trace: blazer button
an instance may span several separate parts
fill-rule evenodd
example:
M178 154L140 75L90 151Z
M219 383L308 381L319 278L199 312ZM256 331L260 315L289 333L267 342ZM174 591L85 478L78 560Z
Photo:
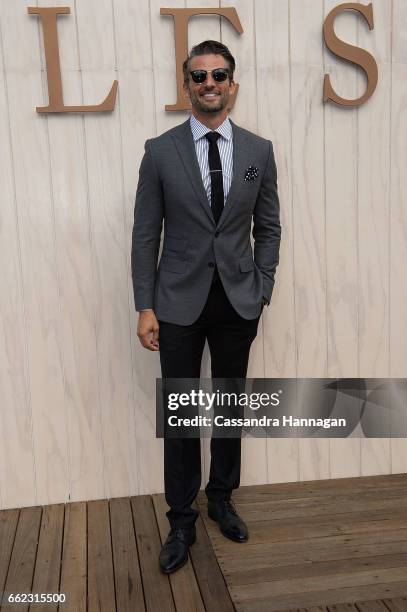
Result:
M215 265L213 262L209 262L208 265L208 267L213 268L214 268L214 264Z
M216 231L214 235L216 238L218 237L220 232L218 231Z

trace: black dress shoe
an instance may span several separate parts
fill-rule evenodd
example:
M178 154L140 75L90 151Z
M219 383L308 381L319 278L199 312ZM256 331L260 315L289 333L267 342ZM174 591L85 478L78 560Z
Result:
M183 566L188 560L188 547L196 541L196 527L194 526L191 528L171 528L168 536L160 552L159 559L160 568L165 573L171 573Z
M212 501L208 499L208 516L212 519L218 522L222 534L226 537L237 542L244 542L248 540L248 532L247 527L243 520L239 517L233 504L230 500Z

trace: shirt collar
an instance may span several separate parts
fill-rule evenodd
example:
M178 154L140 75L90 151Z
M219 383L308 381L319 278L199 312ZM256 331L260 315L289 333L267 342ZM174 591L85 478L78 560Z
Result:
M196 141L204 137L207 133L212 131L212 130L200 122L195 116L191 114L190 121L190 125L194 141ZM221 136L227 140L231 140L233 135L232 128L230 121L227 116L224 121L216 130Z

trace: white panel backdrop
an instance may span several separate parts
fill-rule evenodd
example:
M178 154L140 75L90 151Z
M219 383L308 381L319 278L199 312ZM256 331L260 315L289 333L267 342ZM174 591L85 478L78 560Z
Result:
M272 304L264 313L251 354L249 377L407 377L407 171L407 3L403 0L373 0L375 28L371 33L363 20L350 13L337 17L336 32L345 40L371 51L379 65L379 85L372 99L358 110L322 104L323 74L329 71L335 88L342 97L357 97L365 88L364 74L333 56L322 44L322 20L340 0L66 0L72 14L57 17L65 104L96 104L103 100L115 78L119 81L117 105L113 114L38 115L34 107L48 104L42 33L38 17L27 15L27 6L56 6L55 0L0 0L0 258L0 508L163 491L162 440L155 439L155 378L160 375L159 356L141 349L137 338L130 265L131 236L138 169L146 140L185 120L187 113L165 113L164 106L176 98L173 18L160 15L160 7L235 6L245 32L239 37L227 21L215 16L193 17L189 30L190 46L208 37L224 41L236 57L240 90L232 117L239 124L273 141L277 160L283 232L280 263ZM243 441L242 484L405 472L407 468L406 440L262 439ZM209 470L209 440L203 441L203 486ZM208 377L211 364L206 350L202 371Z

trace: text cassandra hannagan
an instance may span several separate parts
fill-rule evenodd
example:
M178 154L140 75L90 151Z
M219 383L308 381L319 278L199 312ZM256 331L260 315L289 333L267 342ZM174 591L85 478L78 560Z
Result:
M346 427L346 419L342 418L296 418L292 416L283 416L281 420L278 418L271 418L266 416L249 418L226 418L222 415L216 415L213 420L215 426L222 427L312 427L321 427L327 429L333 427ZM193 427L209 427L213 424L211 418L207 417L198 416L190 418L183 418L172 415L167 419L170 426Z

